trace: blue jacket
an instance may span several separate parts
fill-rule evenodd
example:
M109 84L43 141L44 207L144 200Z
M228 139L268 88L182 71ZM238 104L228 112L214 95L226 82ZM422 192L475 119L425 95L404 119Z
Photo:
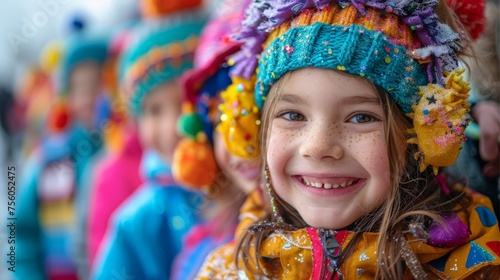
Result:
M180 251L183 237L196 222L197 210L202 198L201 194L195 193L177 186L171 178L170 167L164 164L158 155L151 151L147 151L143 158L143 173L146 173L146 183L127 199L117 210L113 215L109 228L96 260L92 278L106 280L115 278L124 279L169 279L173 260Z

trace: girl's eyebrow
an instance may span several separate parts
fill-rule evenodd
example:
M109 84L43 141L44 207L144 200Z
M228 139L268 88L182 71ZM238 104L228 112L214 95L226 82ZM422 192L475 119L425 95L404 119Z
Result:
M306 100L299 96L298 95L285 93L286 94L283 94L280 100L288 103L296 104L300 104L307 103Z
M378 97L364 96L351 96L344 98L342 101L342 103L347 104L361 104L366 103L374 105L381 105L380 100Z

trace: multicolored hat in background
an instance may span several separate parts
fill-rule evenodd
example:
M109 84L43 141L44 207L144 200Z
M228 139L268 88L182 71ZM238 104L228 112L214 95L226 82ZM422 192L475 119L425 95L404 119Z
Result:
M120 81L133 115L140 115L140 105L147 94L160 85L180 77L187 70L192 68L194 51L198 44L199 33L206 22L206 14L200 1L170 1L146 0L141 2L143 21L133 30L134 34L130 45L122 58L120 70Z
M229 66L227 62L230 56L239 50L241 44L232 40L227 36L236 31L241 25L244 9L249 1L225 0L219 2L216 10L208 24L204 28L200 40L199 46L196 50L194 59L195 67L184 74L181 79L184 90L184 100L183 111L178 123L179 132L183 137L175 151L172 168L176 180L190 186L200 188L209 186L217 179L218 168L213 151L213 139L212 134L219 117L217 108L220 102L219 93L232 83L229 74Z
M244 95L254 94L257 107L262 108L271 86L287 72L307 67L332 69L363 77L383 88L400 109L414 120L409 142L418 145L420 151L414 156L421 161L421 171L431 165L436 174L439 167L452 165L458 155L464 137L464 131L469 121L468 84L461 79L462 70L458 69L457 55L461 52L460 37L445 23L441 22L436 12L439 5L444 5L437 0L417 1L340 0L274 1L261 0L253 2L247 10L243 30L235 36L245 44L236 57L232 75L251 82L240 91Z

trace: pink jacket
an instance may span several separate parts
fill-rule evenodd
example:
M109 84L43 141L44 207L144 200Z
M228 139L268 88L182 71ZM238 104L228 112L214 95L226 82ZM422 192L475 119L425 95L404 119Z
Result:
M140 176L140 165L142 153L142 149L139 143L137 132L133 131L129 136L123 148L119 153L108 156L100 162L95 171L96 175L90 199L90 204L88 226L88 253L90 266L91 268L108 226L108 221L115 209L144 182Z

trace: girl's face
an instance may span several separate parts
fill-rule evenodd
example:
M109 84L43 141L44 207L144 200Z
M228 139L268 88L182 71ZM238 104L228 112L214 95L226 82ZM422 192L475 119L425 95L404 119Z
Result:
M220 133L214 130L214 154L219 167L230 181L232 186L233 185L237 187L246 194L250 193L256 186L260 175L260 165L258 159L248 160L237 157L228 152L224 143L224 141Z
M358 219L379 207L387 196L390 184L390 173L383 119L384 113L376 88L359 78L332 70L305 68L293 72L280 89L282 95L277 101L275 110L271 112L266 158L274 190L282 199L295 208L308 225L319 228L340 229L348 226ZM276 86L270 90L270 95L275 94Z
M83 62L76 66L71 72L69 79L69 99L70 109L78 122L88 129L95 127L95 114L94 112L97 98L101 90L101 68L97 62Z
M180 87L177 82L169 82L161 85L152 90L142 102L141 107L141 114L139 120L139 134L143 147L156 150L168 163L172 163L173 152L180 138L177 132L177 120L181 114L182 92Z

